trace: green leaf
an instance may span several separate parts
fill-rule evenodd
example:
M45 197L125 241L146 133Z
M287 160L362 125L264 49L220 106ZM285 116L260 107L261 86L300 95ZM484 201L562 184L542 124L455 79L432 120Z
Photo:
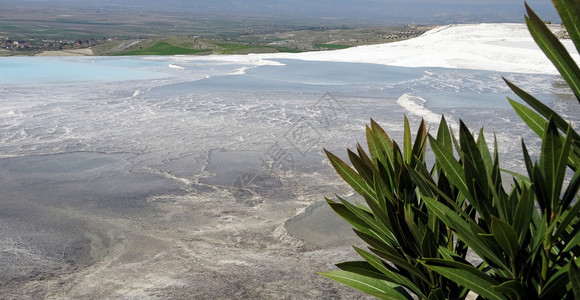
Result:
M427 135L426 126L424 120L422 120L417 132L415 141L413 145L413 149L411 155L412 155L412 159L415 159L416 163L411 165L414 166L424 162L425 153L426 151Z
M358 173L345 163L339 158L335 155L325 149L324 150L329 160L338 174L358 193L364 196L368 196L376 200L376 194L373 190Z
M566 28L568 32L570 37L575 45L578 52L580 53L580 2L573 0L554 0L552 1L558 12L561 18L563 24Z
M545 54L552 62L562 76L571 88L580 102L580 70L575 62L565 48L551 31L547 27L544 23L526 3L526 8L528 16L526 16L526 23L531 34L535 41Z
M461 166L455 159L451 153L449 153L443 145L443 143L429 136L430 144L435 155L438 163L442 167L450 182L455 185L464 196L470 200L472 200L472 198L465 180Z
M349 286L376 297L380 299L392 300L408 300L413 298L409 298L396 289L398 286L393 284L389 284L388 282L370 277L364 276L354 273L346 271L332 271L328 272L320 272L319 274L336 281Z
M570 225L573 221L578 219L580 214L580 201L578 201L572 206L570 210L565 210L567 211L563 212L562 217L559 221L559 223L556 231L554 234L554 238L558 238L563 234L566 229L566 227Z
M466 125L461 120L460 125L460 140L461 150L463 153L463 167L465 176L465 180L468 184L469 192L472 196L470 203L478 212L483 219L489 221L490 217L493 213L491 197L489 190L487 170L480 152L476 143L472 135Z
M373 214L369 213L358 207L339 197L337 197L345 207L359 219L363 221L366 226L373 234L373 236L380 240L386 244L390 243L388 239L394 240L395 238L390 230L381 222L377 222Z
M364 219L373 223L369 227L379 232L381 236L381 240L385 241L384 237L388 238L390 241L394 241L398 238L393 232L393 228L388 216L387 212L387 208L383 209L379 204L372 200L367 200L367 203L371 209L374 220L370 219ZM383 201L384 205L387 203Z
M367 184L368 185L372 185L373 183L373 168L372 170L373 165L371 164L370 166L365 163L361 157L357 156L354 152L349 149L347 150L349 158L353 166L358 173L358 174Z
M378 249L370 248L371 251L387 261L392 263L399 268L401 268L415 276L419 279L428 284L430 284L430 280L424 272L416 266L412 264L405 258L393 248L391 247L386 247L382 249Z
M482 126L478 135L477 141L477 145L479 152L481 155L485 166L492 166L493 164L491 154L487 145L484 135L483 131L483 127Z
M384 250L388 249L388 247L398 247L398 243L396 240L392 243L385 243L381 240L372 235L354 228L354 230L355 234L371 247L374 248Z
M550 205L552 211L558 211L558 202L564 180L570 144L570 138L566 139L566 143L562 145L562 140L555 123L551 118L544 135L540 157L540 167L543 174L543 178L545 182L546 190L551 201Z
M372 130L375 134L377 138L379 143L384 150L390 161L394 160L393 159L393 143L392 141L382 127L372 119L371 120L371 128Z
M393 202L394 200L393 194L388 187L379 174L375 174L374 179L374 188L377 194L378 205L380 209L376 211L372 210L377 218L382 220L386 225L388 222L385 212L387 208L387 202Z
M344 205L341 203L337 203L327 198L325 198L331 209L355 228L367 234L375 236L377 232L371 232L369 228L370 226L364 221L352 212Z
M523 186L521 195L519 197L514 217L513 225L514 229L518 234L518 244L522 245L524 240L529 232L530 224L532 218L532 214L538 214L535 210L534 203L534 199L532 194L526 186ZM516 191L513 191L513 197L517 198Z
M426 229L424 233L423 237L421 241L421 247L423 255L423 257L431 258L435 258L437 257L438 249L437 245L435 242L435 237L433 233L430 229Z
M491 287L498 285L498 282L484 272L470 265L458 262L439 259L427 259L422 262L430 269L431 269L445 277L471 290L481 296L487 299L506 300L502 293L496 291Z
M471 248L474 252L484 259L488 260L494 264L500 266L504 269L508 269L502 260L497 255L494 250L489 247L486 242L481 239L480 234L485 232L474 222L469 223L463 219L455 212L445 205L431 198L425 197L424 200L430 211L430 212L434 213L449 227L457 234L458 238Z
M569 271L572 262L570 262L563 266L555 266L555 272L549 276L544 284L538 299L554 299L558 298L563 299L561 295L567 288L566 286L570 283Z
M567 209L574 199L578 192L580 188L580 168L578 168L575 173L565 192L561 202L561 210L563 210Z
M432 289L430 294L429 295L428 300L436 300L445 299L445 294L444 296L443 292L441 288L435 288L437 289Z
M546 128L547 120L524 105L511 99L508 96L508 100L514 110L527 125L533 131L540 137L544 135L544 129Z
M506 281L499 285L492 286L493 290L500 293L504 295L510 296L511 299L515 298L516 299L521 298L522 295L524 295L524 289L520 281L514 280L508 280L510 281Z
M380 144L376 135L368 125L366 127L366 134L367 144L371 157L374 162L379 161L383 164L386 164L385 155L386 155L385 151Z
M536 199L541 209L543 214L547 216L551 216L552 212L552 207L550 204L551 199L549 190L550 191L549 187L544 178L539 166L536 161L533 168L533 173L531 179L533 183L534 191L536 195Z
M480 151L478 146L473 136L464 122L460 121L460 141L461 149L464 154L465 161L470 161L474 170L476 174L473 174L473 178L483 185L482 189L487 190L486 165ZM491 167L491 161L489 165Z
M494 237L502 249L509 255L510 259L514 260L518 252L518 236L515 230L507 223L497 218L492 216L491 227L491 231Z
M577 230L574 235L565 242L565 248L561 251L564 253L568 253L574 249L572 248L579 247L580 245L580 230Z
M448 153L453 156L453 144L452 144L450 131L448 125L444 116L442 116L439 126L437 134L437 139L440 143L441 148L447 153Z
M390 279L380 272L366 261L346 261L348 262L339 263L335 265L342 270L347 271L358 274L364 276L388 281Z
M569 126L568 122L562 118L562 117L549 107L537 99L521 89L506 79L504 77L504 80L506 83L514 92L540 115L544 118L544 124L547 124L547 120L551 118L555 121L559 129L565 132ZM580 140L580 135L572 130L570 133L574 140ZM533 129L539 137L543 137L543 130L545 127L545 125L540 128L541 132L536 132L536 125ZM523 120L531 127L529 123L522 117ZM511 104L513 100L509 102ZM520 104L520 106L526 107L524 106Z
M579 268L580 259L576 258L570 262L569 272L569 276L571 284L575 297L576 300L580 300L580 266Z
M373 225L369 225L368 222L372 222L374 219L366 213L367 215L360 209L357 207L352 205L348 207L341 203L337 203L327 198L325 199L329 205L336 213L350 224L359 232L363 233L376 239L382 243L390 244L392 241L396 241L396 239L389 231L385 234L381 234L379 230L375 229ZM350 209L354 209L357 213L356 214ZM385 238L390 239L385 241ZM362 216L362 218L358 216Z
M404 161L408 164L412 163L411 162L412 154L412 144L410 128L409 122L406 116L404 116Z
M452 209L466 219L470 217L464 210L460 208L461 203L457 203L448 195L443 191L442 191L428 174L415 172L411 174L420 176L421 180L417 179L417 182L422 182L422 184L417 187L422 188L425 186L429 186L430 190L425 191L421 190L424 200L428 198L432 199L436 201L434 196L431 190L439 195L441 199L445 200L445 201Z
M389 280L396 284L407 287L416 294L421 297L426 298L425 294L421 291L417 285L407 278L390 270L390 269L385 266L382 260L374 255L356 247L354 247L358 254L366 261L376 269L389 278Z
M347 271L358 274L364 276L378 279L387 281L391 283L398 283L392 278L387 276L379 271L366 261L350 261L341 263L335 265L342 270ZM399 287L394 288L410 300L413 297L401 286ZM396 276L402 276L397 274L393 274Z

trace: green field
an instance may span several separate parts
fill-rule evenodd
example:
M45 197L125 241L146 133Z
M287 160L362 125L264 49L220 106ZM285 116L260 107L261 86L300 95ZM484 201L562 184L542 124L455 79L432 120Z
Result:
M322 48L332 50L344 49L352 47L353 46L348 45L334 44L314 44L314 46L318 48Z
M222 49L219 54L235 54L244 51L244 52L250 50L248 49L257 48L263 48L265 47L257 46L240 44L228 43L217 43L216 46L218 46L222 48Z
M153 45L142 49L135 50L113 54L111 55L186 55L203 54L207 54L211 53L212 49L190 49L176 46L167 42L155 42Z

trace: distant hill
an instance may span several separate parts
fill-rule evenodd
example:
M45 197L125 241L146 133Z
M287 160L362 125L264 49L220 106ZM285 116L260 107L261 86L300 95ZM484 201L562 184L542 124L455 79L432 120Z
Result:
M3 0L5 4L21 5L75 7L86 9L125 9L144 12L150 11L159 12L200 13L227 13L251 15L269 15L302 18L317 18L323 20L343 19L367 24L408 23L434 24L455 23L493 22L523 22L523 1L515 0L488 0L484 1L466 0L462 1L456 0L410 0L320 0L316 1L304 0L202 0L195 1L177 0L96 0ZM558 18L550 1L534 0L527 0L544 19L556 22Z

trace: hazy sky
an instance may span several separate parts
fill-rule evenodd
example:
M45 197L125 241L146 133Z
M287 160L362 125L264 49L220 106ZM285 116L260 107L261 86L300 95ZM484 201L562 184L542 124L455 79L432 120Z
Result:
M220 12L247 14L266 14L316 18L335 18L354 19L385 22L393 21L400 22L430 23L495 22L523 22L524 8L524 1L520 0L319 0L315 1L309 0L162 0L17 0L0 0L0 2L23 5L75 6L81 8L91 9L98 8L118 8L140 10L195 13ZM560 22L550 0L528 0L528 2L542 18L555 22Z

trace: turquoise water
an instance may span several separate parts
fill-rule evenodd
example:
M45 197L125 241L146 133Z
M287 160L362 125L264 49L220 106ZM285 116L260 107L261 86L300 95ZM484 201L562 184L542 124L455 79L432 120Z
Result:
M149 61L137 59L123 58L117 59L89 57L65 59L59 58L33 57L12 57L8 58L0 58L0 84L52 83L75 82L98 82L136 80L143 80L169 77L169 75L162 72L152 71L151 68L158 68L163 66L167 66L167 62L153 61Z
M183 257L183 247L175 248L175 241L191 245L192 257L206 250L203 240L230 244L239 238L241 245L272 245L275 252L283 249L274 237L272 224L285 224L288 235L316 248L352 243L350 237L339 235L348 231L323 201L323 197L350 192L332 169L321 149L326 148L344 159L348 158L345 148L365 143L365 127L371 117L382 126L395 141L402 141L404 116L408 117L414 130L423 118L434 134L442 113L455 131L460 118L475 132L483 125L490 144L497 137L502 168L525 173L520 150L522 136L534 156L540 147L538 139L507 104L506 96L513 96L501 79L505 75L534 95L562 95L548 103L579 126L580 108L557 76L517 74L438 68L409 68L367 64L282 60L278 66L194 57L67 57L51 58L13 57L0 59L0 252L0 282L37 288L36 279L60 280L59 275L78 271L81 277L87 275L85 267L93 262L117 259L122 269L139 261L151 261L151 254L168 252L162 257ZM304 214L286 221L310 201L323 203L306 209ZM182 240L158 236L173 232ZM248 260L248 270L255 271L254 261ZM297 244L286 244L294 252ZM174 268L174 263L161 267Z

